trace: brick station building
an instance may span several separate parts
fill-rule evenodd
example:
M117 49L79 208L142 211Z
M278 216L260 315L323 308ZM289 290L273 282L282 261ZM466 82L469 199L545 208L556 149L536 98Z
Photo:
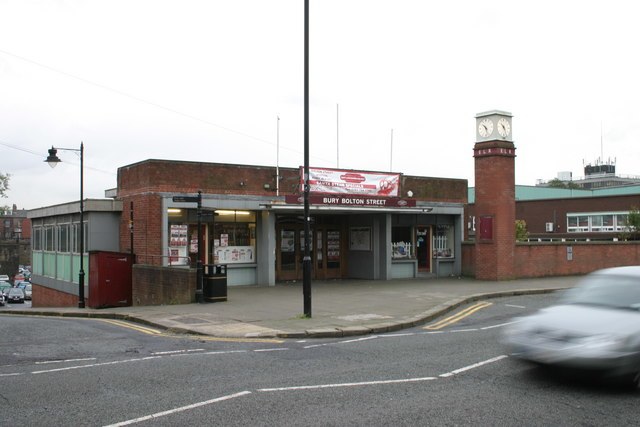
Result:
M119 168L117 198L124 205L120 226L120 250L135 253L137 263L167 266L193 265L197 261L198 245L200 240L202 264L226 264L229 285L272 285L279 281L301 280L304 239L301 169L151 159ZM467 180L409 176L398 173L310 168L312 187L310 199L312 279L380 279L459 275L461 270L460 248L464 232L463 221L467 195ZM199 190L201 203L200 217L198 217L197 199ZM198 218L202 234L198 237Z

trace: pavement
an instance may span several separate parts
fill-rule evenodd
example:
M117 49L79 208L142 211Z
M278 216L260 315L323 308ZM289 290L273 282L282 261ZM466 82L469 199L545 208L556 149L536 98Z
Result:
M572 287L581 276L565 276L505 281L482 281L471 278L442 278L408 279L384 281L356 280L317 281L311 282L311 318L304 317L302 281L268 287L250 286L228 287L228 300L224 302L175 305L139 306L97 309L68 307L62 308L37 308L20 309L15 306L0 308L0 314L110 318L136 322L174 333L189 333L224 338L317 338L353 336L389 332L426 324L464 304L480 300L506 296L546 293Z

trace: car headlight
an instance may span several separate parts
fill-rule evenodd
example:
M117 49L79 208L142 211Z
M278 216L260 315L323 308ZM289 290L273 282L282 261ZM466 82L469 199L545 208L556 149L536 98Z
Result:
M586 336L575 340L575 343L590 349L601 349L620 350L626 348L628 341L627 337L605 334L600 334L598 335Z

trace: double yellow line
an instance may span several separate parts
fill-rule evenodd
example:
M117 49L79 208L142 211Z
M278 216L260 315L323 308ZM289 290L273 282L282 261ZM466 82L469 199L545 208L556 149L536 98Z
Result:
M153 335L161 335L162 331L155 329L145 327L140 325L127 322L119 320L109 319L96 319L103 322L122 327L138 331L146 334Z
M459 321L484 308L488 307L493 304L489 302L479 302L453 315L443 319L433 324L424 327L423 329L430 330L437 330L445 327L455 323Z

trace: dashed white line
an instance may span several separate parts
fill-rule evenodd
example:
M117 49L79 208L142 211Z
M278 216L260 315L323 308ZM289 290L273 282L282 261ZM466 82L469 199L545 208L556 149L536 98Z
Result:
M523 306L510 304L505 304L506 307L510 307L515 308L524 309L527 307Z
M288 348L271 348L269 349L257 349L252 351L257 352L266 352L283 351L287 351L290 349Z

